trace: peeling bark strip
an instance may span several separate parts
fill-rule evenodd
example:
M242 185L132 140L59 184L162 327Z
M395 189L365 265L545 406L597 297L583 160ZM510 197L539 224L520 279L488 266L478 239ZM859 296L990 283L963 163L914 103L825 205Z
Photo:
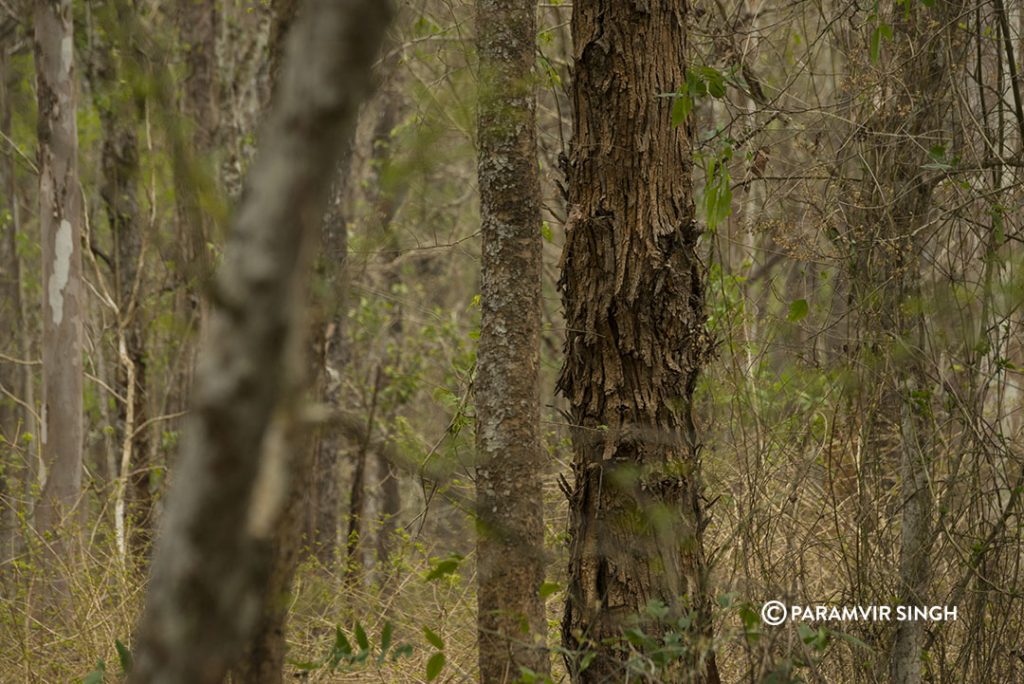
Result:
M642 615L652 599L670 606L672 622L694 610L695 621L688 640L694 655L677 669L663 674L665 681L719 681L710 643L711 625L702 532L706 523L700 502L699 447L691 414L694 389L700 367L707 355L702 270L696 249L699 232L692 201L691 128L671 126L672 99L660 95L676 91L684 81L687 35L687 3L665 0L596 0L573 4L574 68L574 137L569 175L570 210L560 284L567 325L566 358L558 387L571 403L575 481L570 496L570 566L562 642L571 653L566 662L575 682L609 682L623 679L622 628L638 616L646 634L663 634L667 626ZM581 672L581 660L589 650L596 658Z
M171 491L164 527L156 550L146 609L140 625L135 667L128 681L149 684L199 684L220 682L229 666L236 661L264 608L273 552L270 536L288 484L260 489L277 494L276 501L254 501L254 492L271 420L288 419L297 371L286 359L301 347L302 325L296 319L294 299L301 285L303 243L319 228L332 173L360 105L371 87L370 70L391 15L390 4L379 0L308 0L291 38L282 81L237 211L213 295L209 340L199 372L195 408L189 422L175 489ZM259 512L259 520L251 520L250 510Z
M71 0L38 0L35 5L35 51L39 113L38 117L40 222L44 281L42 347L43 400L42 453L46 468L44 489L35 514L37 531L41 534L53 531L77 504L81 485L83 424L82 405L83 383L81 314L82 309L80 232L81 206L76 167L77 142L72 41Z
M478 628L480 681L485 684L518 681L523 667L544 675L549 671L544 604L538 592L544 579L542 470L544 462L540 440L539 365L542 246L533 71L536 49L536 12L533 0L477 0L477 24L480 76L478 172L482 223L481 326L475 387L476 412L478 551Z

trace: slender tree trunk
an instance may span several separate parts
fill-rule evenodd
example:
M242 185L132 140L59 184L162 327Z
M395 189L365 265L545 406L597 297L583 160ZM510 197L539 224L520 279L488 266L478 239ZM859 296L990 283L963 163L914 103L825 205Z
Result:
M371 83L370 68L378 53L391 12L389 4L378 0L307 0L292 36L280 86L237 212L214 291L210 329L177 481L181 484L170 493L163 533L157 547L130 682L199 684L220 682L228 668L238 661L272 598L266 595L274 565L273 541L290 490L289 435L297 418L298 376L302 376L303 324L299 321L303 243L315 234L323 215L332 173Z
M188 125L185 134L172 152L176 197L178 243L175 248L176 274L179 280L175 306L186 328L182 343L185 347L182 366L177 369L172 412L182 412L190 406L199 343L198 333L202 333L208 309L204 288L212 269L208 245L213 230L208 209L203 203L204 193L211 193L214 175L210 171L209 158L217 141L221 123L216 48L219 17L217 0L176 0L178 29L184 52L185 75L181 106ZM186 140L192 145L186 149L184 145Z
M326 297L325 308L317 330L319 344L317 349L321 359L320 395L324 403L336 410L340 410L343 396L341 378L348 362L348 339L345 323L348 302L347 241L348 204L347 189L350 170L352 141L350 140L336 171L331 200L323 222L321 234L321 270ZM339 465L344 448L345 440L336 426L327 424L321 428L315 451L308 515L307 535L314 555L322 566L329 569L333 568L338 554L341 496Z
M83 411L82 320L84 305L81 277L81 199L77 176L77 140L71 0L37 0L35 4L35 50L38 104L40 226L43 264L42 367L43 383L41 440L46 479L35 513L36 531L45 536L55 534L62 522L69 521L79 502L82 472ZM57 556L66 551L66 544L56 541L49 546Z
M137 193L139 158L134 101L122 80L124 76L113 56L129 51L125 49L116 52L99 36L92 36L95 54L90 61L89 77L93 91L98 94L102 135L101 164L103 176L100 189L113 239L113 295L117 308L118 367L115 384L116 394L124 399L118 403L116 441L120 455L120 466L111 475L118 478L115 512L122 551L141 561L145 560L153 535L153 500L150 488L150 473L148 432L137 428L145 423L147 414L147 368L144 325L140 304L144 296L143 235Z
M370 222L383 231L385 244L383 251L385 291L392 297L391 320L388 331L391 352L386 363L394 368L401 368L404 330L404 314L401 299L403 277L400 259L402 253L399 232L394 224L394 218L404 198L405 187L386 180L389 175L387 171L393 159L392 144L393 132L401 117L401 102L395 64L389 64L382 76L383 86L379 98L380 111L372 134L370 159L372 180L367 195L371 207ZM398 466L385 456L392 451L386 448L375 448L373 452L373 469L375 478L380 526L376 531L377 564L382 566L386 565L398 515L401 509L401 499ZM397 412L405 402L405 398L399 397L385 407L384 423L391 425Z
M18 523L22 486L25 472L20 454L20 435L25 428L22 424L23 409L8 396L0 396L0 569L16 554ZM19 321L21 298L15 215L17 198L13 161L10 154L4 154L0 160L0 186L3 198L0 202L0 228L2 235L0 246L0 320ZM0 130L6 138L10 138L11 122L11 106L8 88L8 58L5 49L0 48ZM15 363L4 361L0 363L0 384L7 391L24 398L21 388L21 368ZM19 327L13 324L3 334L3 349L19 349Z
M544 463L539 420L540 304L542 264L541 205L535 120L536 99L533 72L536 49L536 6L531 0L477 0L476 16L480 77L478 136L478 171L482 224L481 325L475 386L477 467L476 472L479 667L481 683L492 684L518 681L523 667L542 675L549 673L544 602L539 593L545 571L542 474Z
M893 40L885 49L896 69L882 86L878 103L872 103L860 122L857 149L850 162L864 180L849 187L846 206L851 207L851 245L850 297L853 322L851 360L860 377L852 411L865 416L861 434L864 452L861 469L861 567L862 600L871 600L871 565L877 555L876 524L876 499L886 476L898 474L900 532L897 598L903 606L929 605L933 522L931 397L936 395L928 377L930 363L925 328L921 262L933 200L934 179L927 165L936 146L953 156L944 132L951 80L964 53L958 44L956 22L964 7L960 0L939 0L931 6L920 4L894 8L892 18ZM921 683L923 621L898 622L887 661L877 667L895 684Z
M558 386L571 404L574 483L570 496L570 563L563 637L569 671L576 683L622 681L626 651L622 646L622 629L637 617L645 633L656 636L674 627L680 617L692 613L688 659L662 674L663 681L719 681L710 639L712 631L708 582L702 537L706 522L702 506L698 439L692 415L694 387L709 347L705 330L703 270L696 248L699 235L692 199L692 147L690 126L671 125L672 94L685 82L688 4L659 0L643 3L599 0L573 4L575 135L571 151L567 236L560 283L567 322L566 360ZM667 623L644 612L652 601L669 607ZM584 670L581 663L587 651L596 655Z

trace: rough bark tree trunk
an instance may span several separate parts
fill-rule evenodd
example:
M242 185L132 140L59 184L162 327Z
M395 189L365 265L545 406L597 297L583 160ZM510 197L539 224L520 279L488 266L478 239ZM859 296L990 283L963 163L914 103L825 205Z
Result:
M563 636L568 668L575 682L620 681L624 674L623 628L637 616L646 634L663 634L670 626L644 612L651 600L668 606L672 624L692 611L693 621L686 640L691 656L661 675L665 681L719 681L711 640L712 632L708 580L702 537L706 522L701 495L698 437L692 414L696 379L709 350L705 325L703 268L696 249L700 232L692 201L692 133L689 125L672 126L670 97L685 81L688 3L654 0L645 3L601 0L573 5L574 67L574 134L569 173L569 213L560 284L566 316L566 358L558 386L571 405L574 483L570 496L570 563ZM596 655L584 670L581 662L588 650Z
M71 517L79 503L82 473L83 417L82 315L84 306L81 278L81 199L77 176L77 139L72 12L70 0L36 0L34 18L38 107L40 228L43 264L42 367L43 383L41 440L46 480L35 513L36 530L42 535L58 534L57 528ZM65 555L66 544L56 540L49 546L55 556Z
M542 475L545 460L540 437L540 303L542 271L541 200L537 153L535 80L533 76L536 48L536 6L531 0L478 0L476 8L477 44L479 61L478 175L482 223L481 324L475 385L477 463L476 468L478 655L481 683L494 684L517 681L525 668L544 676L550 671L543 600L539 593L545 570Z
M157 545L144 615L139 626L135 665L128 681L152 684L220 682L228 668L237 662L272 597L265 595L273 568L273 540L290 487L287 437L297 418L297 377L302 374L303 329L300 304L303 243L314 235L322 218L332 173L361 103L371 86L370 68L377 55L391 12L389 3L378 0L308 0L291 36L282 80L238 209L215 286L208 341L177 478L180 485L171 492L162 535Z

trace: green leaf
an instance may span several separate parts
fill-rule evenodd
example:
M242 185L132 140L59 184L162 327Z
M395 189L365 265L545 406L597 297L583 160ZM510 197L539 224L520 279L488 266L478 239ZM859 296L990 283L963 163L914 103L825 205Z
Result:
M644 647L648 640L646 636L640 628L628 628L624 630L624 634L629 642L636 648L641 649Z
M464 556L454 554L448 558L439 562L426 576L426 581L432 581L440 578L444 576L455 572L458 568Z
M646 613L652 617L660 620L664 619L669 613L669 607L663 602L656 598L649 600L645 607Z
M121 666L122 674L128 674L131 670L133 661L131 652L120 640L116 639L115 642L115 647L117 651Z
M809 309L808 302L804 299L797 299L790 303L787 319L792 322L796 322L801 320L807 316Z
M431 645L440 650L444 650L444 641L434 632L430 628L425 626L423 629L425 637Z
M336 626L335 644L334 643L332 656L335 663L343 657L350 656L353 651L352 646L339 626Z
M538 594L541 599L545 599L561 590L561 586L557 583L549 582L545 582L540 586Z
M722 98L725 94L725 76L715 68L705 67L703 71L704 78L707 85L707 90L708 94L715 98Z
M427 681L432 681L438 677L445 664L445 653L439 652L433 655L428 661L426 667L426 677Z
M393 634L393 627L390 622L386 622L382 630L381 636L380 653L379 661L383 662L387 652L391 645Z
M893 35L891 26L885 23L880 23L874 30L871 35L870 56L872 63L878 63L880 56L880 50L881 42L883 38L891 40Z
M553 233L550 224L546 221L542 221L541 228L541 233L544 240L550 243L553 241Z
M688 93L681 89L679 93L675 96L671 112L671 123L673 127L677 127L685 122L693 108L693 99Z
M86 675L82 680L82 684L103 684L105 675L105 663L103 659L99 659L94 670Z
M361 624L357 622L355 628L355 636L357 643L362 651L365 651L369 650L369 641L365 631Z

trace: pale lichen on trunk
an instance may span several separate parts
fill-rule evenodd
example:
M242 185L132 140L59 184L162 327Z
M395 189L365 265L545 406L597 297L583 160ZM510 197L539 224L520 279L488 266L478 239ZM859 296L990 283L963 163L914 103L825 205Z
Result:
M43 408L41 477L46 477L35 513L36 530L41 534L56 533L78 504L82 476L83 404L81 251L80 246L81 198L77 175L77 136L73 55L71 47L73 29L70 0L37 0L35 7L35 49L38 105L39 165L39 215L43 264L42 341ZM56 556L64 553L64 541L50 546Z

